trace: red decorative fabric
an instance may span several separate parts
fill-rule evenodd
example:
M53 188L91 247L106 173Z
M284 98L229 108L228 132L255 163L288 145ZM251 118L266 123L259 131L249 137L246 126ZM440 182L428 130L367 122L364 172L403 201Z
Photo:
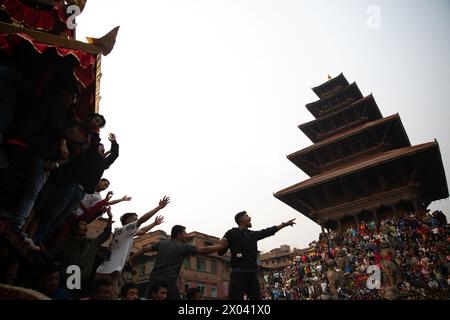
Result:
M15 0L0 0L1 7L5 9L8 13L9 17L14 21L25 25L32 28L48 31L52 30L54 26L54 21L53 14L51 10L46 10L31 8L19 1Z
M72 56L78 60L79 64L74 70L74 75L85 88L91 85L95 80L95 65L96 59L94 55L90 53L79 50L63 48L55 45L41 43L36 41L29 35L21 33L17 33L13 34L0 34L0 49L9 54L13 53L16 46L24 41L28 41L39 54L41 54L45 51L51 48L55 49L59 56L63 57Z
M48 32L54 30L56 25L59 24L63 25L64 32L72 39L74 35L73 30L69 30L66 25L67 19L65 8L61 2L57 4L50 10L32 8L17 0L0 0L0 7L5 10L13 21L34 29L41 30Z
M55 10L57 13L59 20L65 24L67 23L67 15L65 9L65 7L60 4L59 4L55 6L53 10Z
M80 100L75 110L76 114L82 119L86 114L93 112L95 108L95 86L96 64L96 59L95 55L84 51L59 47L55 45L41 43L36 41L30 35L19 33L14 34L0 34L0 49L10 55L12 55L17 45L26 41L35 49L38 54L41 54L50 49L55 50L60 57L64 58L70 56L74 57L79 63L74 69L73 72L75 77L84 88L81 93Z

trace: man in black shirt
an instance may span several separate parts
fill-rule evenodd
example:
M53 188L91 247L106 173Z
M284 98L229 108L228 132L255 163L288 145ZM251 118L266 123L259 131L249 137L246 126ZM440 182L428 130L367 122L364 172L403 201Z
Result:
M228 242L228 246L223 250L218 252L221 255L225 254L229 246L231 253L231 259L230 264L232 271L230 277L230 282L229 299L236 300L242 300L245 292L250 300L261 300L260 286L257 276L257 242L262 239L266 238L273 235L278 231L287 226L292 226L295 224L294 219L292 219L279 225L257 231L252 231L248 229L252 227L251 219L244 210L235 215L235 220L239 227L228 230L224 236Z

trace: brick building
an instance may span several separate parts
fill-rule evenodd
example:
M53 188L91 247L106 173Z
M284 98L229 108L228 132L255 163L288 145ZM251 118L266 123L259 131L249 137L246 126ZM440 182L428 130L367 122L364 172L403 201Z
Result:
M266 253L261 254L261 262L260 266L263 270L278 269L284 268L291 265L293 259L299 259L301 255L308 255L312 251L314 251L313 247L309 247L301 249L294 248L291 250L289 245L282 245L278 248L273 249Z
M286 245L282 245L278 248L273 249L266 253L261 254L261 267L270 269L274 269L283 268L289 265L292 258L294 254L295 247L293 251L290 250L290 246Z

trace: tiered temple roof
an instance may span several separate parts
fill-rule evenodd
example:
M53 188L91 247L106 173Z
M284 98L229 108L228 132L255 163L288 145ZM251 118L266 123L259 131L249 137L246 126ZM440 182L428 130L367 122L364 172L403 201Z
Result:
M298 126L315 144L287 156L289 160L311 177L311 178L279 191L274 196L324 227L333 229L340 228L342 222L355 220L368 217L377 219L387 206L393 215L399 210L414 210L427 207L432 201L448 197L448 188L439 147L437 141L412 146L398 114L383 117L372 95L364 97L355 83L350 84L342 74L313 89L320 99L305 106L317 119Z

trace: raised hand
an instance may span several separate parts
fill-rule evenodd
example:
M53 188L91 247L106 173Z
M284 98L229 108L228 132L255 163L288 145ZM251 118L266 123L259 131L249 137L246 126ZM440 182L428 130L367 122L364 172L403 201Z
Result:
M111 208L109 205L106 209L106 212L108 216L109 220L112 220L112 213Z
M163 208L170 202L170 198L166 196L164 196L163 199L160 200L158 206L146 213L137 220L137 225L138 227L142 224L149 220L152 217L160 210Z
M157 216L155 219L155 220L154 224L157 225L159 225L163 223L164 221L164 217L162 216Z
M106 196L106 199L109 201L113 195L113 191L109 191Z
M51 171L56 169L59 168L59 164L56 162L47 161L44 165L44 169L47 171Z
M60 157L65 160L69 159L69 153L67 145L65 141L63 142L61 142L59 146Z
M116 141L116 137L114 133L110 133L108 138L110 142Z
M161 209L165 207L169 202L170 204L170 198L166 196L164 196L162 200L159 201L159 208Z
M121 200L122 201L131 201L132 199L133 198L126 195L122 197Z
M221 239L219 243L225 247L228 247L228 242L227 237L226 239L225 237Z
M284 223L286 226L293 226L297 223L293 220L297 220L295 219L296 218L292 219Z

